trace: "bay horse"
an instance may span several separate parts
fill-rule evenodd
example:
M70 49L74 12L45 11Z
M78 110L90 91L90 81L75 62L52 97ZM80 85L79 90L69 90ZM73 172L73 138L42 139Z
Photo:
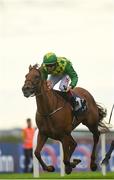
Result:
M41 156L41 151L48 138L52 138L53 139L58 140L62 143L64 158L63 156L63 161L65 165L65 173L69 175L72 171L72 167L73 168L79 163L75 158L72 163L71 161L70 163L70 159L77 145L77 144L71 135L72 130L78 126L81 123L86 126L87 126L90 131L93 135L93 139L94 143L91 156L90 167L92 171L95 171L97 168L95 153L99 138L100 134L98 127L102 121L102 119L106 116L106 112L101 106L96 103L92 95L86 90L80 87L78 87L74 88L73 92L80 97L86 100L87 108L88 109L75 119L75 126L73 122L74 121L74 117L72 112L72 108L69 102L68 102L60 95L54 90L52 89L49 90L47 86L47 81L43 80L41 68L40 69L37 65L31 66L30 64L28 73L25 77L25 80L24 85L22 88L23 93L25 97L35 96L36 98L37 109L36 114L36 124L39 130L36 149L34 153L36 157L41 165L43 169L49 172L53 172L55 170L53 165L47 165L43 160Z

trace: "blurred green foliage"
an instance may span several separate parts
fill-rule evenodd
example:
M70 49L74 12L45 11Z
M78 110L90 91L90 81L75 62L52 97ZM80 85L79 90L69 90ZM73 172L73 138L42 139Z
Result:
M0 137L0 143L7 143L5 142L12 143L18 143L22 142L22 141L21 137L9 136L2 136L4 137Z

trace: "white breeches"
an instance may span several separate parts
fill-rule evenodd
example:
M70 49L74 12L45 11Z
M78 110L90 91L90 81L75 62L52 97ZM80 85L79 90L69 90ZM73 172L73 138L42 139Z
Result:
M61 81L59 87L59 88L61 91L65 91L67 88L69 84L70 79L68 75L51 75L49 78L50 81L51 79L52 85L53 88L59 81Z

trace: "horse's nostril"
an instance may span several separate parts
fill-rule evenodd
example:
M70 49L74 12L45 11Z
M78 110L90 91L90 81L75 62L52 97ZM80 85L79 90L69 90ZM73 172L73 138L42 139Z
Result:
M27 86L26 88L25 86L25 90L29 90L31 88Z

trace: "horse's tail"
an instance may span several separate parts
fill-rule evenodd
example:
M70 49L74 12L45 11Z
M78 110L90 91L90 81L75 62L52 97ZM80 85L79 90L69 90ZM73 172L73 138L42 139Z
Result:
M107 109L102 107L101 105L97 104L98 111L99 115L99 121L100 123L103 119L104 118L106 117L107 113Z
M106 122L102 120L106 117L107 113L107 109L105 108L104 108L98 104L97 105L99 116L99 121L98 128L100 132L105 133L110 131L108 126Z

